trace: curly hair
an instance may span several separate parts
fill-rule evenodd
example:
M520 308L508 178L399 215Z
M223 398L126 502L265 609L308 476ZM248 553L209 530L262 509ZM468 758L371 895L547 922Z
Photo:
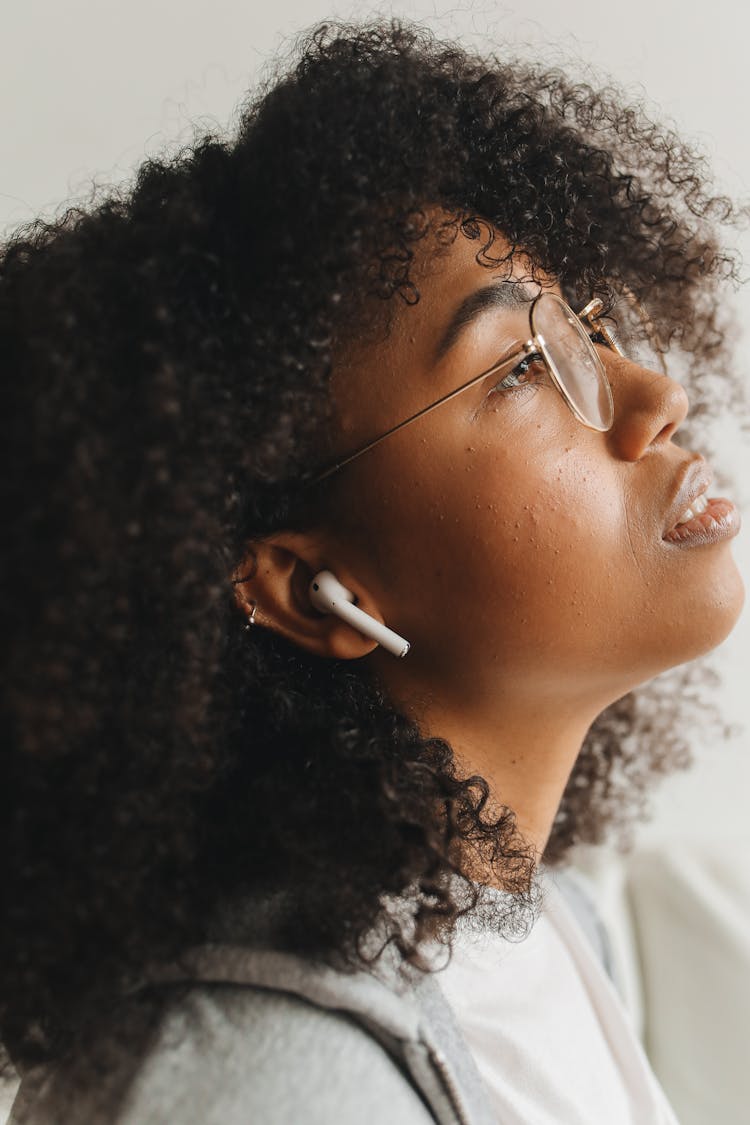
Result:
M385 319L394 302L420 300L410 268L436 203L456 230L496 229L572 295L612 297L625 285L645 304L662 340L682 357L695 418L745 405L741 385L729 372L721 288L738 270L715 231L742 218L742 209L714 192L702 157L611 89L599 90L515 58L480 57L417 26L397 22L317 27L300 42L296 59L243 106L236 135L203 134L174 156L144 161L129 187L11 233L0 257L0 347L4 377L0 428L7 463L0 484L5 521L14 529L2 556L2 774L0 817L5 862L0 939L0 1039L19 1064L60 1057L84 1028L95 1024L148 963L176 958L203 939L221 902L288 890L295 908L278 919L278 947L356 965L376 924L415 965L426 937L449 934L457 917L477 904L466 855L481 856L510 892L505 933L524 925L533 907L534 861L509 807L494 807L486 780L459 771L451 746L399 712L360 662L321 659L264 630L245 631L230 580L249 543L280 529L314 527L335 500L335 487L302 504L303 487L323 461L335 354L368 318ZM690 763L683 731L714 713L699 691L711 672L694 662L615 702L592 725L563 796L543 860L558 865L576 843L626 835L655 776ZM411 904L410 922L386 906L395 899ZM497 263L486 240L476 261Z

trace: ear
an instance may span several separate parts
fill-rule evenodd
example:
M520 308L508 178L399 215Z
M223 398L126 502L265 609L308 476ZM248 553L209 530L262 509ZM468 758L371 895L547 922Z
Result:
M305 650L321 656L340 659L355 659L366 655L378 647L377 642L363 635L335 615L321 613L312 604L309 594L309 583L320 570L329 569L355 596L355 604L382 623L383 618L372 598L351 572L326 553L320 540L311 533L284 532L248 542L245 555L231 576L238 606L249 620L255 602L254 627L270 628Z

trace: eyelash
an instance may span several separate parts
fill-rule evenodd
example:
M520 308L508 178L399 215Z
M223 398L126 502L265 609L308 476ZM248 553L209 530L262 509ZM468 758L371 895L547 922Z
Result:
M507 374L492 387L490 393L496 392L520 390L535 385L529 382L518 382L519 377L525 375L535 363L539 363L543 368L544 376L548 376L546 365L540 353L533 352L522 360L512 371ZM604 338L600 333L592 332L588 335L594 344L605 344Z
M526 375L531 367L536 363L541 364L545 375L547 374L546 367L540 353L534 352L522 360L512 371L507 374L492 387L492 392L497 392L522 389L532 385L528 382L519 382L518 379L522 376Z

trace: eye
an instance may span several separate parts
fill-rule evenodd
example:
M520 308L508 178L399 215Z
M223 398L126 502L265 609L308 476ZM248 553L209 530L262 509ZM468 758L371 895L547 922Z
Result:
M546 381L548 377L547 369L540 352L533 352L522 360L516 367L493 386L492 391L499 392L521 388L532 385L540 381Z

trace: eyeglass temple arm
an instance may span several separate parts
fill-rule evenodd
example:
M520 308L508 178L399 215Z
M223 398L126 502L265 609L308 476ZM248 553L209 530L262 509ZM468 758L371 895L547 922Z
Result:
M451 399L466 389L508 366L517 363L535 347L530 340L513 355L500 361L473 378L398 424L341 460L332 465L308 482L307 487L312 487L328 477L405 426ZM604 338L608 345L621 355L625 355L613 333L596 317L604 307L601 298L594 298L577 314L580 320L587 320L591 327Z
M481 373L422 409L413 415L397 424L381 435L328 468L310 481L308 486L315 485L353 460L374 447L397 431L441 405L475 384L483 380L506 367L517 363L534 348L532 344L528 343L512 355L503 359Z

